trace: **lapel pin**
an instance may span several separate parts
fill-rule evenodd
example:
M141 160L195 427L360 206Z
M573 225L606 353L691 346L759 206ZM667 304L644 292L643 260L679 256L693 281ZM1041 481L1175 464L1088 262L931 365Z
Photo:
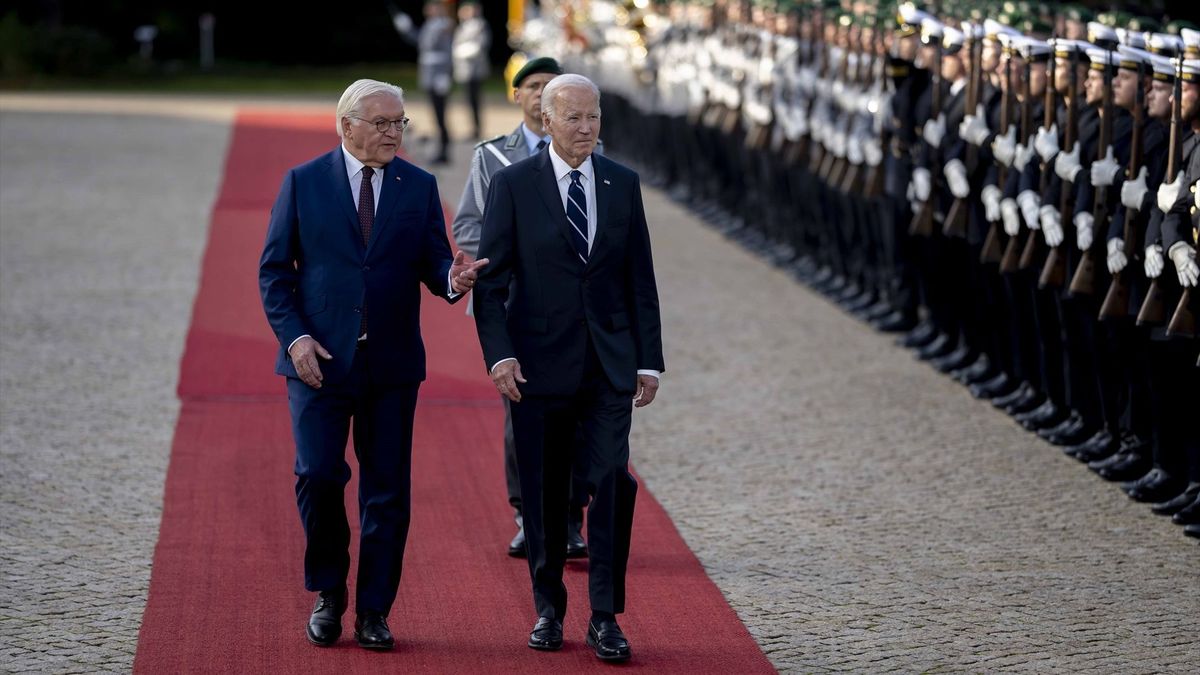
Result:
M398 182L402 181L400 176L396 176L395 179Z
M606 185L610 185L610 181L606 179L603 179L603 183Z

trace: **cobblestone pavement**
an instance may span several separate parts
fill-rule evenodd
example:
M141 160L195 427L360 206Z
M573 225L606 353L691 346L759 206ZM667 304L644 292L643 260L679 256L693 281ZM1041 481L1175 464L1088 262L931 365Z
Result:
M659 400L636 415L632 452L639 473L774 663L784 672L964 671L1187 672L1200 660L1194 626L1200 611L1199 549L1171 526L895 346L713 232L655 191L646 191L664 316L668 368ZM0 569L0 671L128 671L132 661L159 521L162 481L177 410L173 391L204 238L228 135L229 103L201 100L0 95ZM444 200L455 205L468 164L469 143L459 146L453 165L438 171ZM506 108L487 119L492 132L506 131L517 121ZM631 588L630 611L649 612ZM425 115L419 102L410 103L415 119Z

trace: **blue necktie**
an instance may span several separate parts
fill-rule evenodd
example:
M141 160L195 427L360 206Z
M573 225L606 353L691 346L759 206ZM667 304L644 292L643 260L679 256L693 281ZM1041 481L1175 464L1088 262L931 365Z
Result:
M570 174L571 182L567 192L568 199L566 213L571 229L571 237L581 261L586 264L588 259L588 233L587 204L585 194L580 179L582 175L579 170L572 170Z

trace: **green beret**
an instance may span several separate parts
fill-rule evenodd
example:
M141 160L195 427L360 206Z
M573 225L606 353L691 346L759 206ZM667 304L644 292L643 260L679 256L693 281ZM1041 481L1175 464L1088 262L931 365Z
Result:
M1075 22L1086 23L1094 19L1094 14L1088 8L1078 5L1073 4L1067 6L1062 10L1062 14L1069 20Z
M1123 26L1130 30L1137 32L1159 32L1161 29L1161 24L1157 21L1149 17L1140 16L1135 17Z
M563 74L563 70L557 61L550 57L539 57L529 60L515 75L512 82L513 89L519 88L521 82L527 77L533 74L540 73L551 73L557 75Z

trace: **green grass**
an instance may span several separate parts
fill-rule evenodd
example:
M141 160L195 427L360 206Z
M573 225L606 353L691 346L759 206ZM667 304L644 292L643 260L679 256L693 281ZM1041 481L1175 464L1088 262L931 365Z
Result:
M338 96L354 79L369 78L390 82L415 93L418 89L415 64L365 64L317 67L283 67L254 64L235 63L219 65L208 73L192 67L161 67L152 69L124 68L89 77L36 74L0 77L0 91L84 91L185 93ZM485 83L484 92L504 94L505 89L499 77L495 75Z

